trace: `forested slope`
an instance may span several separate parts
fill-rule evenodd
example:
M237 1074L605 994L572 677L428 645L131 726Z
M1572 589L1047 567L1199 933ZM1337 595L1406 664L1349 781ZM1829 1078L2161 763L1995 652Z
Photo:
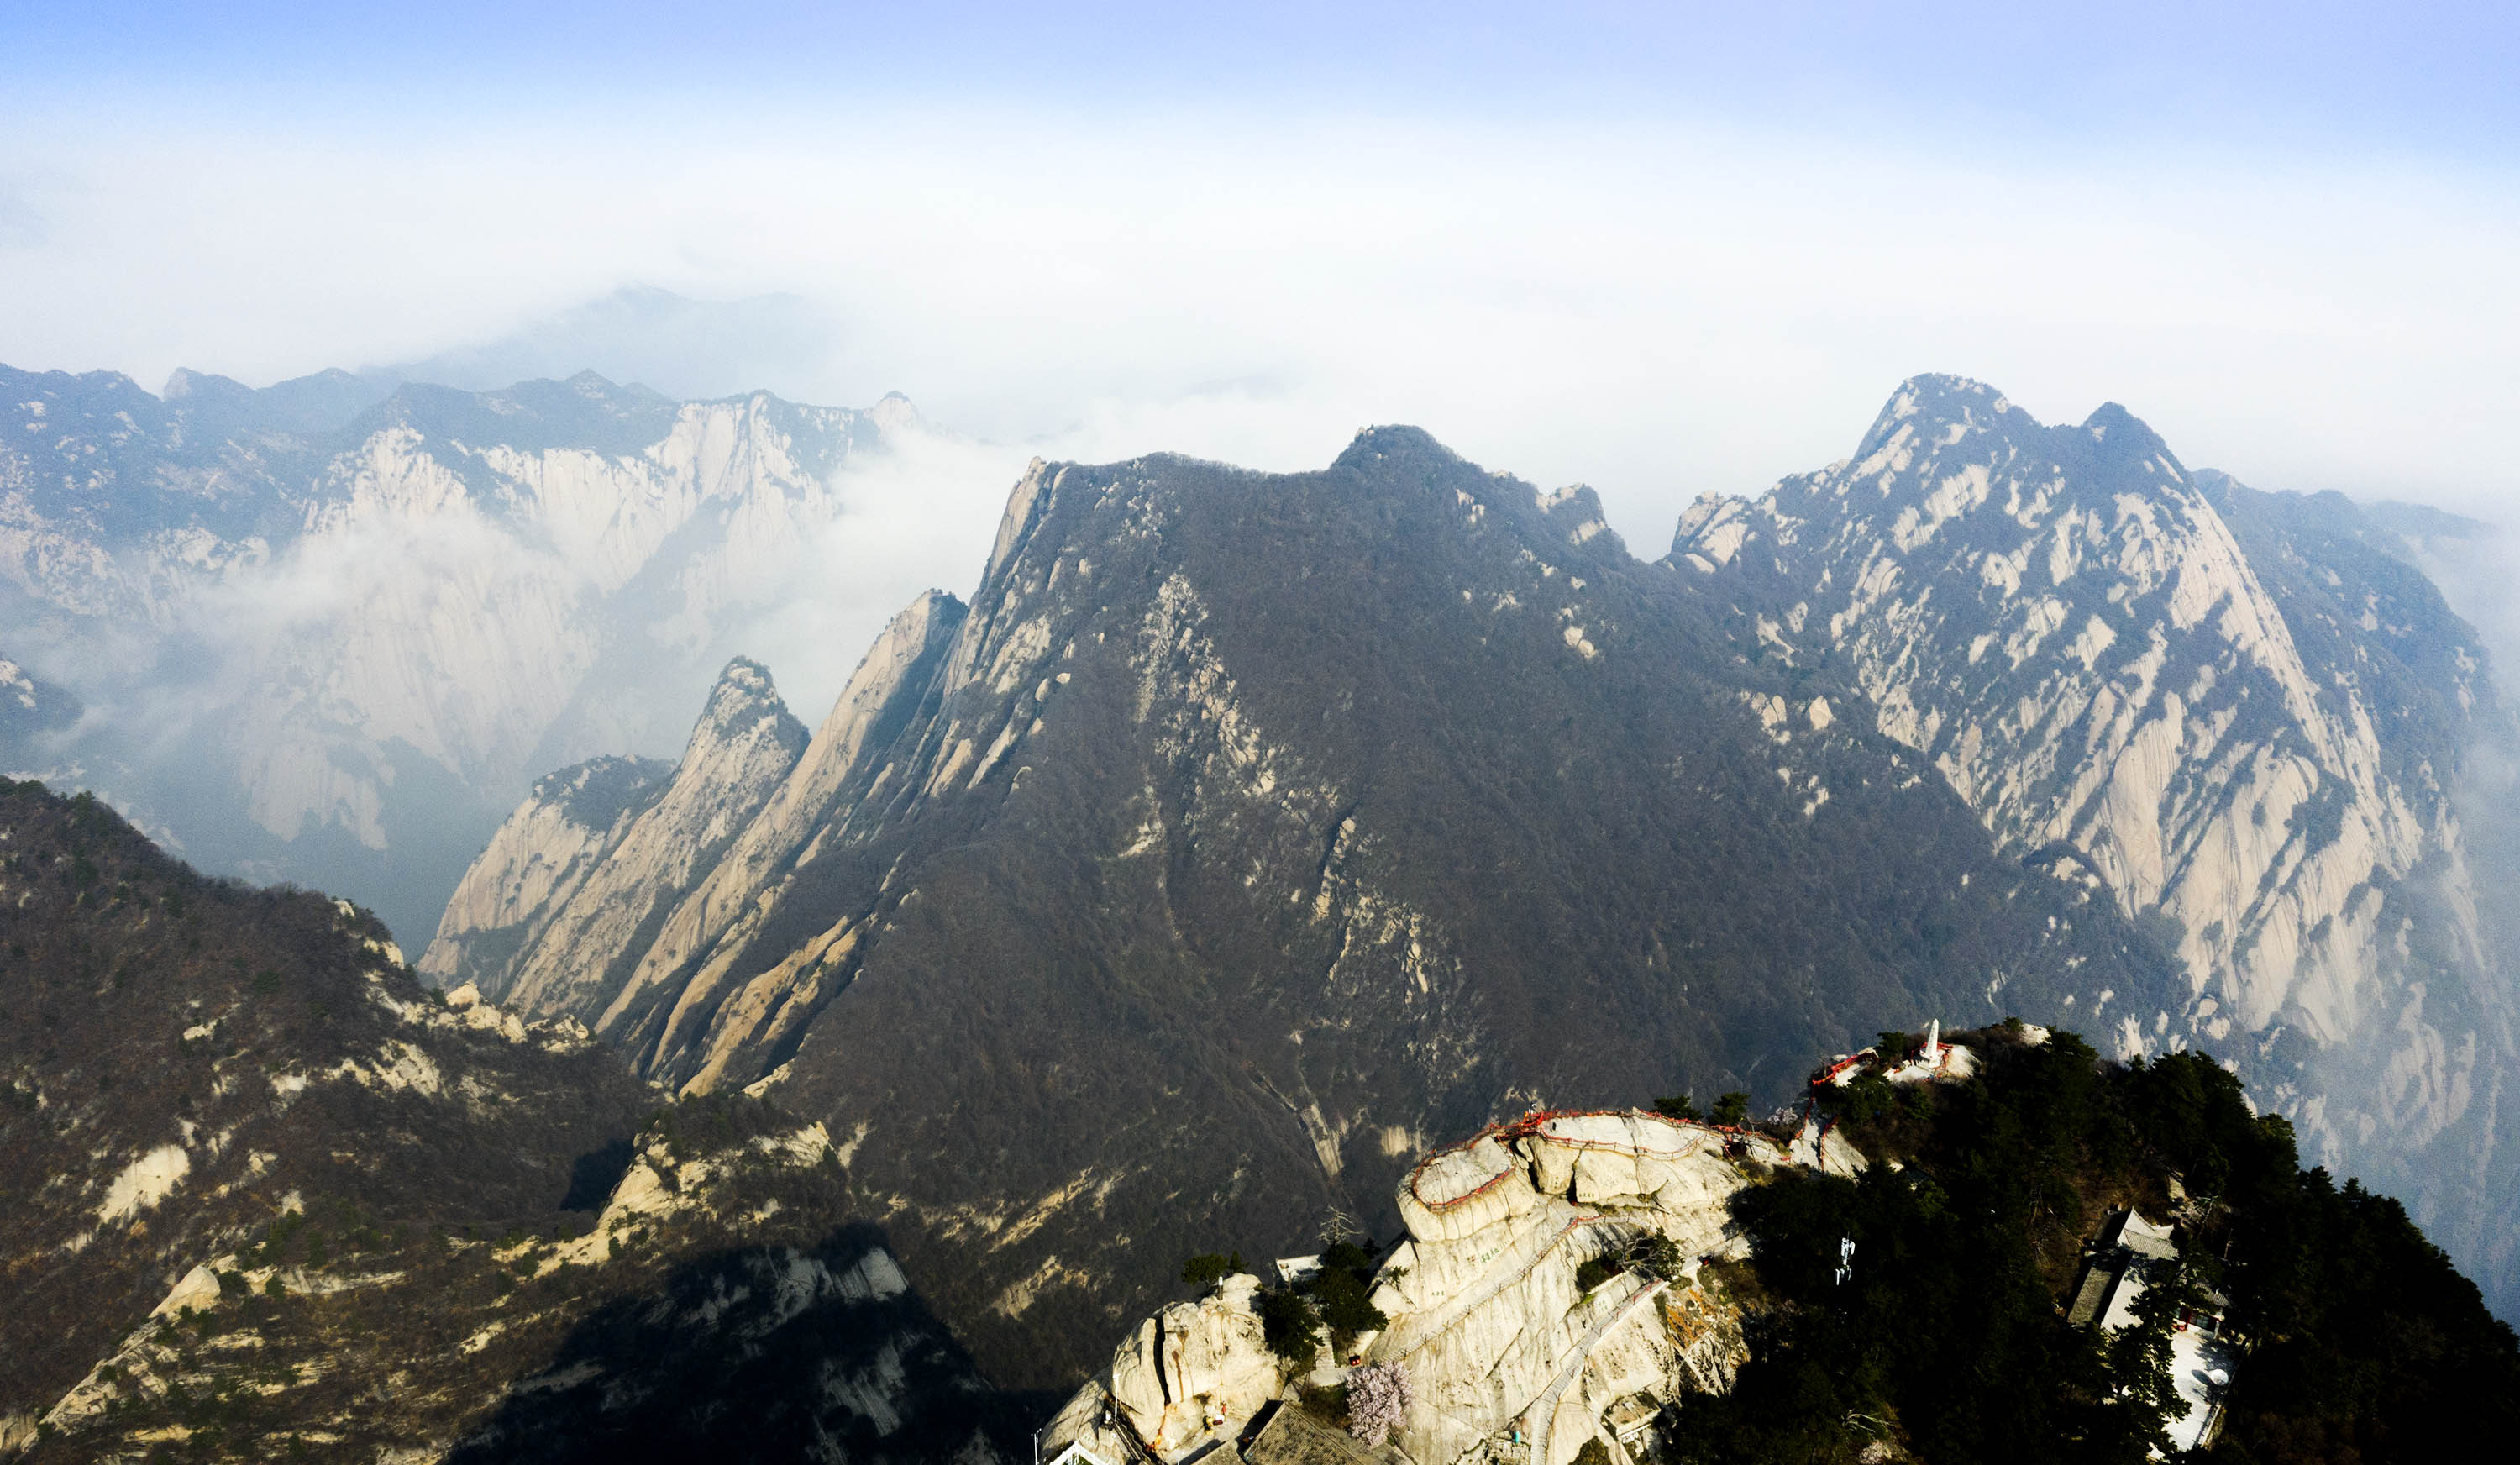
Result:
M144 1454L226 1461L456 1446L467 1461L572 1459L660 1441L724 1459L794 1459L828 1440L865 1460L1011 1456L1019 1422L907 1287L876 1228L848 1222L838 1162L823 1130L740 1096L673 1106L572 1022L529 1024L489 1005L452 1005L410 974L371 915L318 894L208 880L162 855L100 802L0 783L0 1442L51 1462ZM717 1422L733 1410L747 1422L732 1439Z
M2223 1292L2238 1348L2216 1460L2273 1462L2410 1462L2497 1457L2520 1427L2520 1346L2399 1203L2298 1163L2292 1126L2280 1114L2253 1112L2236 1078L2203 1052L2110 1063L2070 1032L2026 1044L2018 1027L1961 1036L1985 1060L1978 1081L1893 1090L1877 1082L1830 1093L1848 1134L1877 1162L1855 1180L1793 1172L1741 1194L1733 1208L1754 1243L1750 1363L1730 1397L1688 1398L1665 1434L1680 1459L1694 1462L1858 1460L1868 1446L1939 1465L2024 1459L2141 1462L2177 1404L2166 1370L2171 1322L2205 1288ZM2177 1225L2178 1266L2152 1277L2133 1327L2112 1335L2066 1320L2085 1248L2110 1206L2133 1206ZM1846 1239L1856 1242L1849 1280L1836 1276Z

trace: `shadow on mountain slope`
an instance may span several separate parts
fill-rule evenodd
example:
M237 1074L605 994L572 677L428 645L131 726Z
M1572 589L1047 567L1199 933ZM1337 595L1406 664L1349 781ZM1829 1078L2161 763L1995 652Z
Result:
M614 1298L574 1326L539 1376L515 1383L486 1424L448 1456L449 1465L837 1460L859 1462L1014 1459L1051 1400L992 1392L893 1264L880 1227L852 1221L809 1249L742 1247L695 1256L649 1290Z

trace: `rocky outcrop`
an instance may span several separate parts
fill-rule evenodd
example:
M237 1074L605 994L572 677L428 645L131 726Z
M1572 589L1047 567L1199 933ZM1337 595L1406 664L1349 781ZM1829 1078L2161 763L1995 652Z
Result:
M2405 1192L2508 1296L2520 1255L2478 1256L2487 1193L2465 1177L2520 1176L2489 1114L2515 1062L2513 978L2481 926L2456 802L2469 742L2498 716L2479 646L2421 575L2373 549L2349 504L2254 493L2222 475L2190 472L2144 424L2112 404L2079 426L2047 427L1981 383L1922 377L1901 387L1849 462L1783 481L1755 501L1705 497L1683 517L1669 561L1739 614L1742 640L1780 668L1845 667L1872 729L1929 760L2011 856L2089 884L2178 954L2187 990L2147 1008L2111 981L2080 981L2059 1015L2112 1038L2122 1055L2203 1042L2243 1054L2254 1081L2300 1119L2329 1160Z
M964 606L952 597L930 591L895 616L865 656L835 704L784 779L692 890L677 886L670 915L641 951L627 982L598 1020L652 1055L675 1055L687 1088L706 1089L744 1058L786 1053L823 1002L847 984L856 948L866 934L863 921L838 921L763 972L740 973L737 962L803 866L811 865L832 822L845 814L843 799L868 779L867 762L917 709L964 619ZM751 1071L766 1071L775 1060L751 1063Z
M1721 1131L1639 1111L1538 1115L1424 1156L1405 1176L1394 1199L1408 1234L1380 1263L1372 1297L1387 1325L1356 1342L1363 1364L1405 1371L1411 1402L1391 1443L1417 1465L1490 1460L1527 1465L1566 1465L1593 1440L1618 1449L1621 1427L1651 1419L1684 1393L1727 1391L1747 1354L1739 1310L1703 1261L1745 1254L1727 1208L1740 1188L1794 1159L1764 1133ZM1246 1436L1248 1423L1271 1398L1300 1409L1286 1365L1268 1352L1252 1302L1260 1279L1238 1275L1195 1303L1175 1303L1146 1321L1043 1431L1046 1454L1076 1442L1114 1461L1141 1447L1169 1463ZM1667 1237L1682 1264L1667 1275L1623 1265L1645 1236ZM1808 1138L1841 1172L1860 1170L1864 1161L1833 1133ZM1334 1383L1348 1369L1332 1362L1325 1376ZM1585 1265L1607 1259L1596 1279Z
M606 1030L614 1025L616 999L643 942L754 820L795 768L806 741L804 731L780 700L767 670L742 657L727 665L670 777L655 781L646 771L604 760L552 777L511 819L461 886L421 967L444 981L476 980L490 997L543 1012L565 1013ZM512 931L515 943L502 954L499 940Z
M683 404L588 375L477 394L409 383L380 402L319 379L259 393L199 374L179 374L162 400L112 375L31 374L0 368L0 392L22 430L0 434L0 599L11 605L14 654L40 666L107 715L23 769L109 793L215 867L319 879L376 906L408 942L431 929L466 863L537 773L601 751L666 749L743 628L784 595L842 508L838 470L922 425L903 403L866 412L797 406L766 395ZM180 757L162 744L180 723Z
M603 756L544 777L496 833L457 888L417 969L449 990L469 983L502 995L516 988L518 957L539 937L557 909L574 895L604 857L620 843L631 823L664 793L672 767L637 757Z
M1171 1304L1145 1321L1112 1356L1107 1393L1146 1446L1168 1458L1220 1436L1230 1438L1282 1392L1285 1380L1282 1361L1266 1347L1263 1323L1252 1305L1262 1283L1254 1274L1229 1275L1213 1292L1195 1301Z
M1786 1151L1764 1136L1718 1132L1642 1112L1549 1116L1428 1157L1403 1181L1398 1206L1409 1235L1387 1262L1373 1300L1392 1320L1365 1349L1366 1360L1407 1368L1415 1399L1398 1441L1416 1461L1524 1458L1511 1437L1521 1434L1532 1465L1565 1465L1589 1440L1612 1436L1611 1415L1653 1411L1685 1390L1725 1391L1743 1356L1738 1313L1695 1259L1740 1255L1726 1204L1753 1174L1790 1162ZM1668 1237L1688 1263L1671 1278L1624 1269L1587 1290L1577 1272L1587 1260L1621 1257L1645 1233Z
M844 922L768 972L737 975L732 962L801 865L808 866L840 799L922 696L964 615L959 600L931 591L902 610L877 640L819 730L799 752L787 723L750 717L724 695L714 699L670 785L620 813L601 835L564 803L576 783L597 774L573 771L521 806L466 878L420 969L450 982L472 977L535 1008L576 1011L608 1037L652 1052L704 1043L685 1087L707 1089L742 1053L790 1040L829 991L837 991L861 932ZM750 730L740 753L729 733L737 722ZM741 661L746 687L768 674ZM540 877L563 866L584 871L576 878ZM532 887L531 905L505 892Z

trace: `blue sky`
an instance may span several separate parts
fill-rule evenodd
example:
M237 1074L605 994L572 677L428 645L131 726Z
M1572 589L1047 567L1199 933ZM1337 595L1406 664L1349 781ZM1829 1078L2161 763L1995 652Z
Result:
M2520 115L2520 6L2474 4L1721 4L1094 5L691 3L127 4L18 0L0 14L0 53L20 96L178 100L255 114L301 107L389 114L438 105L601 110L663 98L689 105L977 100L1077 111L1337 105L1434 114L1507 115L1567 109L1725 117L1749 126L1868 126L1927 132L2000 127L2067 146L2183 135L2250 146L2404 150L2504 161Z
M1169 446L1274 467L1324 462L1362 422L1418 421L1476 458L1548 483L1592 480L1641 550L1698 490L1744 491L1844 454L1900 377L1931 369L1989 378L2050 420L2123 400L2186 456L2257 482L2505 510L2520 493L2502 430L2520 382L2518 6L1448 5L74 5L20 0L0 10L0 359L17 366L125 370L152 386L180 364L265 381L326 366L412 360L499 338L634 284L715 301L791 295L822 336L746 356L774 390L850 403L901 388L940 420L1027 451L1108 457Z

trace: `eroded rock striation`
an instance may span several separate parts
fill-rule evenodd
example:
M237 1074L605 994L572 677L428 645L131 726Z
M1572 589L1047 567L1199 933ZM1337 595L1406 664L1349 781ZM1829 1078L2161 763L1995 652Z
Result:
M419 969L448 984L474 981L493 999L599 1024L660 924L786 783L807 742L804 731L781 701L765 668L739 657L726 667L670 777L658 777L652 765L603 758L549 777L507 821L459 888Z
M1706 1262L1747 1255L1728 1209L1731 1198L1762 1173L1798 1162L1768 1135L1680 1122L1643 1111L1540 1114L1426 1155L1405 1175L1394 1200L1407 1233L1380 1263L1372 1296L1386 1325L1354 1341L1355 1365L1405 1373L1410 1403L1389 1440L1409 1461L1565 1465L1594 1441L1611 1448L1685 1393L1727 1391L1747 1354L1739 1310ZM1253 1419L1267 1408L1304 1409L1303 1384L1336 1385L1353 1369L1332 1358L1313 1372L1268 1350L1254 1305L1261 1279L1238 1275L1193 1303L1174 1303L1144 1322L1042 1432L1047 1453L1077 1443L1105 1459L1181 1460L1250 1439ZM1865 1163L1839 1136L1814 1128L1798 1148L1842 1174ZM1626 1264L1643 1237L1663 1237L1680 1263L1667 1275Z
M1194 1238L1222 1233L1293 1248L1334 1211L1389 1226L1391 1185L1429 1134L1462 1132L1531 1106L1744 1088L1773 1103L1824 1055L2000 990L2036 1010L2091 980L2167 1000L2179 977L2106 901L2008 859L1923 761L1846 715L1852 687L1736 662L1723 619L1679 577L1627 555L1588 489L1550 494L1462 461L1413 428L1375 428L1321 472L1272 476L1168 457L1099 466L1036 464L1017 484L972 599L923 596L887 630L784 780L696 884L674 864L611 858L636 908L668 912L630 942L628 971L518 950L513 969L575 973L523 999L530 1009L578 1012L654 1080L685 1092L757 1091L830 1126L863 1211L890 1227L908 1268L1002 1383L1066 1387L1089 1364L1077 1341L1155 1303ZM588 929L570 894L529 929ZM489 889L515 886L495 852L476 873ZM426 958L450 976L468 971L452 944Z
M2476 636L2373 524L2337 496L2262 495L2221 474L2187 469L2145 424L2112 404L2078 425L2045 426L1985 384L1934 376L1902 386L1849 460L1744 500L1706 495L1682 518L1669 562L1731 605L1755 655L1781 668L1834 668L1854 681L1869 727L1929 762L2012 857L2088 884L2176 954L2185 989L2148 1002L2112 981L2082 977L2054 1015L2110 1038L2121 1056L2202 1042L2238 1055L2271 1100L2296 1115L2328 1162L2397 1189L2507 1305L2520 1289L2520 1249L2492 1218L2520 1176L2520 1155L2498 1137L2500 1094L2520 1067L2511 935L2483 921L2460 809L2475 745L2510 736Z

